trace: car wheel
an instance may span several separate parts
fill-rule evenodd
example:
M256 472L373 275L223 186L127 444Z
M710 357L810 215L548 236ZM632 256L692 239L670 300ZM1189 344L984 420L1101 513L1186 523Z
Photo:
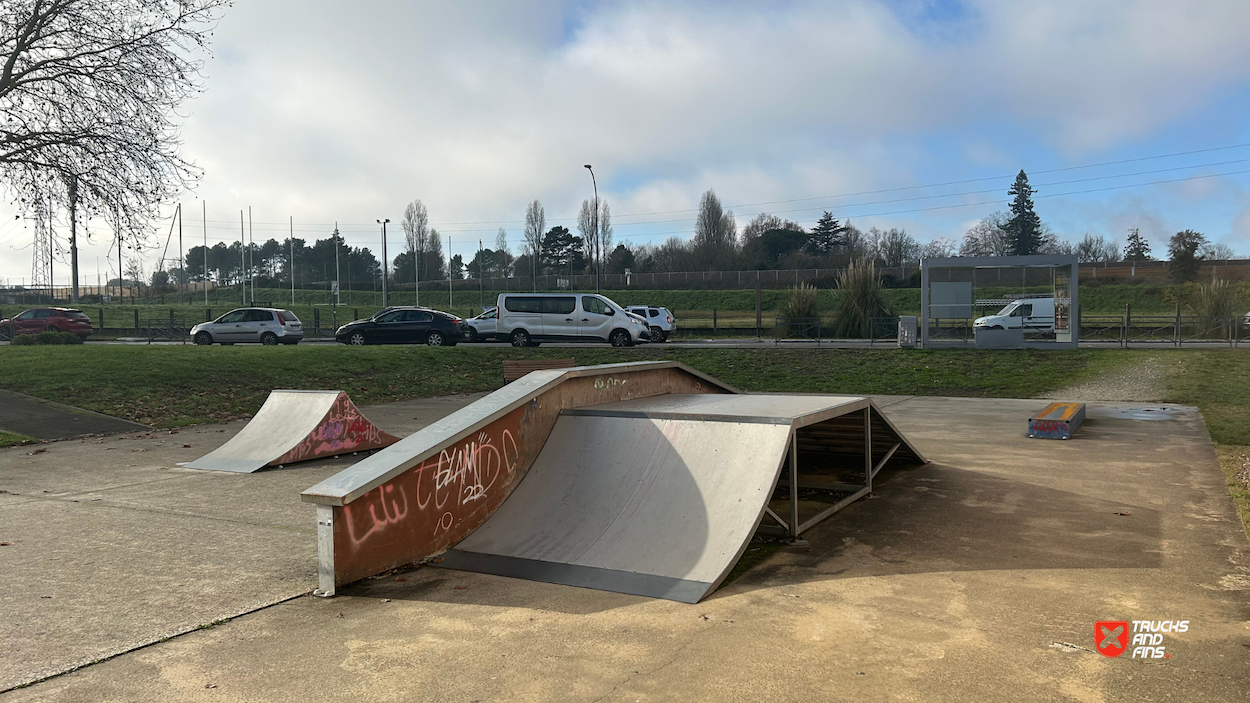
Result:
M263 345L272 346L277 345L279 342L277 335L272 332L267 332L262 335L260 340Z
M475 343L479 341L479 337L477 332L475 328L470 328L467 341L471 343Z
M365 345L367 341L363 333L357 332L350 335L347 342L351 345L360 346Z
M445 339L441 332L431 331L427 336L426 344L429 346L443 346L445 343Z
M213 341L210 334L202 331L198 333L194 336L193 340L196 345L211 345Z
M524 347L531 346L531 341L528 333L524 330L514 330L511 336L511 342L514 347Z
M650 329L651 341L653 342L662 341L663 333L661 329L657 326L651 326Z
M632 346L632 340L630 334L624 330L617 329L610 336L610 342L613 347L627 347Z
M54 333L59 332L59 330L55 325L51 325L46 328L46 332L50 332Z

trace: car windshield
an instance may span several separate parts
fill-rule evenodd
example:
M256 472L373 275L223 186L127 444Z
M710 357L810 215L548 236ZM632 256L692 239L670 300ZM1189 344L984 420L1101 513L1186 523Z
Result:
M1008 315L1017 305L1017 303L1013 301L1013 302L1008 304L997 313L997 315Z
M617 310L626 310L624 308L611 299L602 295L597 296L602 299L611 307Z

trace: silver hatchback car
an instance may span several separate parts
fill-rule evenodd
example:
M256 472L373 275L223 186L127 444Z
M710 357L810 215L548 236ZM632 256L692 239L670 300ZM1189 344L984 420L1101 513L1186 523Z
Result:
M195 344L201 345L247 343L258 343L266 345L296 344L303 339L302 324L296 315L288 310L268 308L243 308L233 310L210 322L201 323L191 329L191 335Z

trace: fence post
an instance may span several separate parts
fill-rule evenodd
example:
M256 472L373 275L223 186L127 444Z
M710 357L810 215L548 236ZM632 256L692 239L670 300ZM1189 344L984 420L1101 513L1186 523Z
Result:
M759 280L757 275L756 286L756 303L755 307L756 317L756 322L757 342L762 334L762 292Z
M102 306L99 310L99 324L102 331L105 326L105 318L104 309Z
M212 320L211 309L212 308L206 308L205 311L205 322L208 322Z
M1175 315L1174 334L1174 345L1180 348L1182 335L1181 332L1181 321L1180 306L1177 302Z
M139 313L136 307L133 311L134 315L134 328L137 335L140 327L139 324Z
M320 334L320 327L319 308L314 308L314 334Z
M1125 349L1129 348L1129 343L1131 332L1131 304L1126 303L1125 310L1123 333L1123 340L1122 345Z
M170 307L169 314L169 324L171 329L175 327L174 314L174 309Z
M714 336L717 329L717 310L714 308L712 311L713 316L712 317L713 326L713 330Z
M353 308L353 312L354 318L352 318L356 320L360 319L358 308Z

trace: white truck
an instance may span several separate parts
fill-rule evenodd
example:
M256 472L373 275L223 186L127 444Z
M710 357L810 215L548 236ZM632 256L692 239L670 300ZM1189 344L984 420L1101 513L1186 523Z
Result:
M1026 331L1053 333L1055 329L1055 299L1051 297L1039 297L1013 300L1001 309L997 314L978 318L974 322L974 329L1013 329L1022 328Z

